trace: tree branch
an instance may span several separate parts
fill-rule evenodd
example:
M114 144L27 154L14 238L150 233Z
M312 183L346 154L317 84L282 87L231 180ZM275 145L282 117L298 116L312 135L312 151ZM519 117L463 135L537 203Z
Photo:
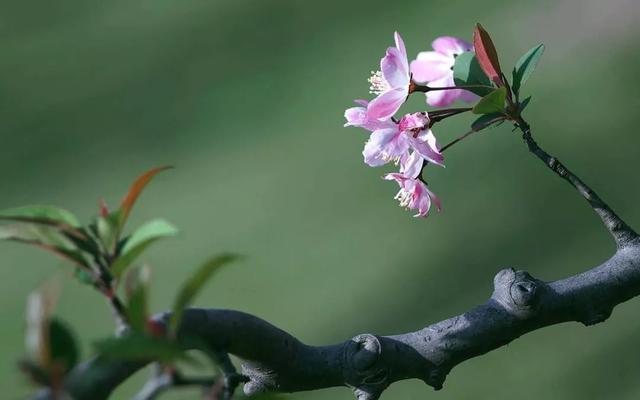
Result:
M597 194L556 159L541 149L533 139L528 125L521 117L516 122L530 151L543 161L549 168L572 185L597 213L616 241L617 250L611 258L593 269L558 281L547 282L534 278L526 272L508 268L501 271L494 277L494 289L488 301L462 314L409 333L391 336L362 334L344 342L328 346L312 346L304 344L288 333L257 317L237 311L208 309L193 309L185 310L177 338L184 343L200 343L222 354L233 354L241 359L242 375L248 379L243 391L248 395L269 391L294 392L337 386L351 387L358 400L375 400L392 382L415 377L440 390L448 373L457 364L502 346L529 332L558 323L576 321L588 326L606 320L617 305L640 294L640 241L637 234L604 203ZM105 400L117 386L148 363L141 362L110 361L95 357L75 368L65 382L65 388L75 400ZM159 323L168 324L170 313L163 313L154 317ZM52 395L45 390L37 394L36 399L49 399Z
M553 324L575 321L590 325L606 320L616 305L640 294L640 246L636 244L618 249L613 257L590 271L561 280L547 283L532 277L528 273L508 268L499 272L494 279L494 291L487 302L463 314L410 333L392 336L359 335L342 343L329 346L310 346L263 320L251 315L236 311L208 309L190 309L186 311L179 333L179 340L197 337L216 350L234 354L242 360L242 374L249 378L243 390L248 395L267 391L294 392L337 386L350 386L359 400L377 399L384 389L395 381L417 377L437 389L441 389L449 370L463 361L502 346L528 332ZM75 369L64 385L75 400L105 400L117 386L146 364L142 362L114 362L95 358ZM166 324L170 315L164 312L155 318ZM37 398L48 398L47 392L41 392Z
M556 158L551 156L538 146L532 136L530 126L521 116L515 122L522 132L522 136L528 147L531 152L544 162L546 166L559 176L569 182L590 205L599 216L606 227L613 237L618 247L623 247L633 242L638 240L638 234L619 217L596 193L579 178L574 174Z

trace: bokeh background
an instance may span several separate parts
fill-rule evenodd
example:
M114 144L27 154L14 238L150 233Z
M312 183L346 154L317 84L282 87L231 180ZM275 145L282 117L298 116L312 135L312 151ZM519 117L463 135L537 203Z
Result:
M399 29L411 55L428 48L433 37L446 34L470 39L474 23L480 20L495 38L504 65L512 65L520 54L542 41L548 49L525 91L534 96L526 114L541 145L586 179L630 224L640 227L640 183L638 177L640 138L637 129L640 3L634 0L500 1L334 1L199 0L21 1L0 2L0 208L41 202L64 206L86 220L95 215L99 197L115 206L134 177L152 166L171 164L178 167L155 180L133 213L132 223L163 216L181 228L181 235L152 249L144 259L154 267L153 306L157 312L169 307L178 282L211 254L229 250L247 255L243 261L222 271L197 299L199 306L240 309L261 316L311 344L329 344L363 332L390 334L412 330L461 312L487 299L495 272L506 266L523 268L548 281L580 272L608 258L614 247L587 204L527 152L519 137L506 125L471 138L447 153L447 169L430 168L430 184L443 200L444 212L419 221L395 205L396 184L380 180L384 170L365 167L360 154L367 133L342 127L344 110L354 98L368 97L368 76ZM455 367L440 393L415 380L393 384L382 399L637 399L640 395L640 352L636 346L640 328L640 301L633 300L617 308L609 322L589 328L567 323L530 334L505 347ZM69 267L38 250L4 242L0 247L0 385L3 399L23 398L31 390L14 367L23 350L23 311L27 294L50 276L63 275L65 288L57 311L81 334L87 357L92 342L113 332L111 314L99 295L72 279ZM472 118L466 115L435 130L442 143L464 132ZM290 395L290 399L352 399L348 389L340 388ZM115 393L114 399L128 399L146 377L142 372ZM170 399L194 398L194 392L185 391L166 396ZM422 100L415 98L406 109L422 107Z

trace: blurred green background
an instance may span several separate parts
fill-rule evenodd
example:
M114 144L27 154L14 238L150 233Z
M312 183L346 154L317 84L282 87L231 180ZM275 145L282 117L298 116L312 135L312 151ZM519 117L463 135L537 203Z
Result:
M157 312L169 307L178 283L206 257L221 250L246 254L244 261L222 271L198 298L199 306L240 309L264 318L311 344L330 344L363 332L392 334L415 329L466 310L488 298L494 273L507 266L524 268L541 279L557 279L595 266L612 254L613 244L586 203L531 155L507 125L471 138L447 153L447 169L431 168L430 183L442 199L444 211L425 220L417 220L395 205L396 185L379 179L386 169L366 168L360 154L367 135L363 130L342 128L344 110L354 98L368 97L368 76L399 29L411 55L427 48L434 37L447 34L469 39L475 22L480 20L495 38L504 65L512 65L520 54L542 41L548 50L524 91L534 95L526 114L541 145L593 186L630 224L640 227L640 188L637 171L640 142L637 126L640 5L636 0L500 1L327 1L203 0L31 1L0 2L0 171L0 208L36 203L62 205L86 219L95 215L100 196L114 206L135 176L153 166L168 164L178 166L152 183L131 217L134 224L161 215L181 228L181 235L152 249L144 259L154 267L153 306ZM589 328L571 323L538 331L454 369L440 393L415 380L393 384L382 399L637 399L640 395L640 352L634 348L640 331L640 301L633 300L617 308L609 322ZM86 357L93 341L113 332L109 309L95 292L71 279L70 268L38 250L4 242L0 247L1 341L0 385L4 398L21 398L31 391L14 367L23 350L23 311L27 293L56 273L66 277L58 314L70 322L83 339ZM435 130L441 144L463 133L472 118L466 115ZM291 395L290 399L352 399L348 389L341 388ZM128 398L146 378L143 372L115 393L114 399ZM189 391L173 393L168 399L194 398ZM412 99L407 109L423 105L422 99Z

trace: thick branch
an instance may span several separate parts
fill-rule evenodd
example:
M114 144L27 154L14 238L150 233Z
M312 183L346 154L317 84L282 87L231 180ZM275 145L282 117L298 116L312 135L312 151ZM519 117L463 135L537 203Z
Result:
M592 190L562 164L539 147L532 137L528 124L519 117L517 123L530 150L558 175L570 183L591 205L615 239L618 247L616 253L604 263L584 273L553 282L545 282L532 277L528 273L510 268L500 271L494 279L494 290L488 301L463 314L409 333L392 336L362 334L344 342L329 346L309 346L282 330L257 317L237 311L194 309L185 310L177 339L185 343L204 343L207 349L224 354L234 354L242 360L242 375L248 379L243 391L249 395L266 391L293 392L337 386L350 386L359 400L375 400L392 382L416 377L437 389L441 388L449 371L459 363L502 346L527 333L546 326L564 322L575 321L590 325L606 320L615 306L640 294L640 241L637 234ZM117 386L148 363L142 362L116 362L95 358L75 368L65 382L66 389L75 400L105 400ZM169 384L160 380L149 385L145 398L150 398ZM160 323L168 324L170 314L164 313L155 317ZM225 373L233 371L227 357L223 357ZM50 399L50 393L43 391L35 398Z
M345 342L329 346L310 346L261 319L238 311L194 309L186 310L178 338L197 337L219 351L234 354L242 360L242 373L250 379L244 386L245 393L252 394L267 391L294 392L337 386L350 386L360 400L377 399L382 391L394 381L416 377L437 389L441 388L449 371L463 361L504 345L528 332L550 325L570 321L591 325L606 320L616 305L640 294L640 245L634 244L619 249L611 259L591 270L562 280L547 283L534 278L527 273L509 268L498 273L494 280L494 291L487 302L463 314L410 333L392 336L359 335ZM146 364L109 361L94 359L77 368L67 380L66 387L74 399L105 400L113 389ZM169 313L158 315L157 320L167 323ZM47 392L42 392L39 398L47 398Z
M544 162L546 166L562 178L569 182L590 205L599 216L606 227L614 238L618 247L623 247L638 239L638 235L588 186L561 163L557 158L553 157L540 148L532 136L530 127L527 122L520 117L516 122L522 132L522 136L531 152Z

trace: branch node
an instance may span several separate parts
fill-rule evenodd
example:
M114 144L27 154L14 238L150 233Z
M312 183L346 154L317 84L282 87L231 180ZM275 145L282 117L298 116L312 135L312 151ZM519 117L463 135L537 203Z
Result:
M382 391L377 388L370 386L363 386L352 389L357 400L377 400L380 396Z
M250 377L250 381L244 384L243 391L245 395L250 396L267 392L268 390L267 384L263 381L258 380L254 380L254 377Z
M511 267L500 271L494 278L494 292L491 297L502 305L506 309L519 318L528 318L532 316L538 308L540 297L540 289L544 287L545 283L534 278L530 274L525 271L517 271Z
M277 380L278 379L277 375L274 371L267 369L263 366L258 364L249 362L245 360L241 364L242 373L239 375L243 377L244 384L243 391L247 396L249 396L273 391L277 391L279 387Z
M429 372L428 378L424 379L425 383L433 387L437 391L441 390L446 379L448 371L443 371L438 368L432 368Z
M344 379L346 384L354 389L354 393L358 400L373 400L377 399L382 391L390 384L389 379L389 372L387 367L383 365L382 355L383 347L378 337L371 334L363 334L353 337L344 349Z
M594 308L596 307L590 307L585 313L583 317L578 320L586 326L591 326L603 322L609 318L613 311L613 307L609 307L608 305L602 305L602 307Z

